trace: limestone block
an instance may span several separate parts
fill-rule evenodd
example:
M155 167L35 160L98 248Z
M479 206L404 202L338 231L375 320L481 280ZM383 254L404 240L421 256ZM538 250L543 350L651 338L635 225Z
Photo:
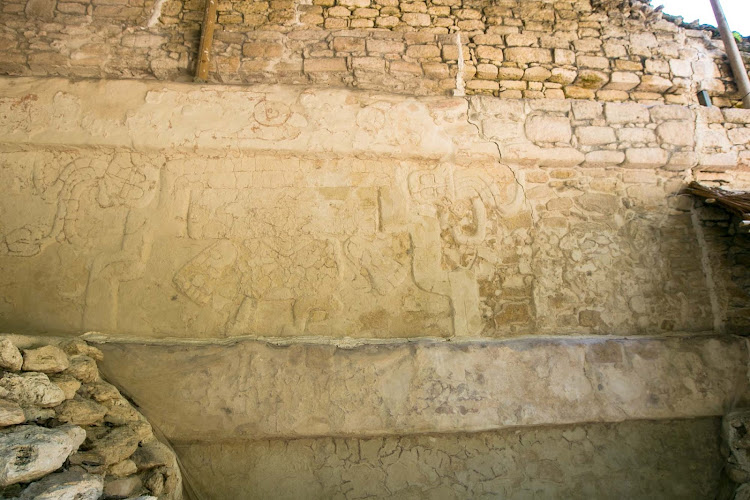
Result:
M71 463L87 463L107 465L115 464L131 457L137 449L140 442L152 435L150 427L146 422L135 422L130 424L110 429L103 435L92 440L91 450L79 452L71 459Z
M56 0L28 0L26 3L25 12L28 17L33 18L37 18L43 20L50 20L54 18L54 13L57 2Z
M55 408L57 419L62 422L77 425L91 425L103 419L107 411L107 408L93 401L78 397L78 398L67 400Z
M590 127L576 127L576 135L580 143L584 145L597 145L613 143L616 141L615 133L614 129L607 127L588 126Z
M506 43L508 47L530 47L533 45L537 44L539 40L538 37L530 33L519 33L517 34L510 34L506 36Z
M610 65L610 61L607 57L593 56L587 56L581 55L576 58L577 65L582 68L588 68L604 70L609 69Z
M96 361L88 356L84 355L74 355L70 357L69 366L64 373L73 377L85 383L95 382L99 377Z
M645 75L641 78L641 82L637 89L644 92L651 92L660 94L665 92L670 89L673 85L672 81L666 78L656 75Z
M61 473L51 474L33 483L23 490L18 500L98 500L103 492L103 480L101 476L89 474L81 470L71 470Z
M628 72L616 71L611 74L609 83L605 87L606 89L613 90L627 91L631 90L639 85L641 81L638 75Z
M668 105L662 106L655 106L650 109L651 116L654 121L669 120L694 120L694 114L690 109L684 106Z
M17 347L8 339L0 339L0 370L17 371L21 370L23 363L23 358Z
M382 54L391 53L397 54L405 52L405 45L403 41L372 39L366 39L366 48L368 53Z
M500 80L520 80L523 76L524 72L525 71L519 68L505 67L502 66L498 68L498 74L497 78Z
M440 48L436 45L412 45L407 48L406 53L407 56L417 59L428 58L436 58L440 57Z
M565 98L576 99L594 99L596 95L596 91L592 89L585 88L575 85L569 85L564 87Z
M349 7L353 7L357 8L368 7L370 6L370 0L337 0L337 4Z
M677 59L671 59L669 62L669 66L673 76L678 77L690 78L693 74L693 70L692 68L691 61L687 60Z
M609 74L600 71L586 70L580 70L574 85L586 89L601 89L609 80Z
M573 117L577 120L591 120L603 117L603 107L602 103L581 101L574 101L572 104Z
M585 166L600 168L605 167L622 164L625 159L625 153L621 151L612 151L605 150L601 151L593 151L585 154Z
M138 447L132 458L133 461L139 471L152 469L164 466L173 466L174 459L174 455L171 449L159 441L153 440Z
M15 483L32 481L60 468L71 453L77 449L87 436L82 428L76 426L66 425L51 429L29 425L25 425L12 428L0 435L0 486L7 486Z
M309 58L304 60L303 67L305 73L326 72L347 72L346 58Z
M538 65L537 67L532 67L525 70L523 76L523 80L538 82L542 82L547 80L551 78L552 73L547 69Z
M550 49L519 47L511 47L504 50L505 59L509 61L523 64L536 63L541 63L543 64L552 62L552 55Z
M537 115L532 115L527 118L525 127L526 136L530 141L540 143L549 143L570 142L572 135L572 131L569 119L564 117Z
M108 469L109 474L115 477L125 477L129 476L138 472L138 468L133 460L127 459L120 462L111 465Z
M62 402L65 398L65 394L57 385L53 384L45 374L41 373L24 373L18 374L6 373L0 380L0 386L7 391L6 398L16 402L22 405L37 405L43 407L53 407Z
M711 168L730 169L738 166L738 154L735 152L730 152L726 153L706 153L700 154L698 164L703 167Z
M404 13L401 18L404 22L410 26L421 27L425 27L430 25L430 18L429 14L419 13Z
M640 127L629 127L625 128L617 129L617 136L620 141L631 143L648 144L656 142L656 137L655 132L651 129Z
M27 423L43 423L55 417L55 413L54 409L50 408L43 408L35 406L27 406L23 408L24 414L25 419Z
M477 57L481 60L487 60L496 63L502 62L504 58L502 49L491 46L482 45L477 47L476 50Z
M575 64L575 51L560 48L556 48L554 51L554 63L557 65L571 65Z
M727 108L721 110L723 114L726 121L730 123L745 124L750 124L750 110L737 108Z
M18 404L4 399L0 399L0 427L4 427L25 422L25 416L22 408Z
M559 68L553 68L548 81L561 84L567 84L572 83L576 79L578 75L577 71L571 69Z
M78 390L81 386L81 382L77 379L69 375L54 375L50 377L50 381L61 389L64 393L66 401L73 398Z
M691 121L670 121L660 124L656 129L656 135L662 143L670 144L678 146L694 146L695 142L695 124Z
M666 164L669 158L669 154L666 150L659 148L630 148L625 151L626 159L626 166L641 168L658 168Z
M708 152L726 152L731 150L731 142L728 138L727 131L722 129L702 129L697 138L697 145L698 149Z
M101 361L103 359L103 355L101 351L95 347L88 345L85 341L78 339L74 339L64 345L63 350L70 355L79 355L77 354L85 355L97 361Z
M498 67L492 64L478 64L477 67L476 78L481 79L486 79L493 80L498 77Z
M596 94L598 100L606 102L621 101L625 101L629 100L630 96L628 92L617 90L599 90Z
M672 153L670 158L669 165L679 169L694 167L698 164L698 155L694 152L678 152L680 151Z
M85 384L83 390L86 395L98 402L101 402L116 399L121 396L116 387L104 381L99 381L91 383Z
M34 349L24 350L23 356L24 356L23 371L38 371L44 373L58 373L67 369L69 365L69 361L67 356L63 350L56 346L48 345Z
M108 497L117 498L127 498L140 491L143 485L141 479L137 476L125 477L127 478L110 479L105 482L103 490L104 494Z
M750 128L737 128L733 129L730 129L727 133L728 138L733 144L738 145L750 145Z
M607 122L612 124L629 123L648 123L650 119L648 108L642 105L633 103L605 103L605 115Z

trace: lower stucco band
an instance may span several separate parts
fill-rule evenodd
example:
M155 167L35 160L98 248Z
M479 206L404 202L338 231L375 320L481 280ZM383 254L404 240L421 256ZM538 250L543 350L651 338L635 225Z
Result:
M220 342L159 341L147 344L89 336L106 353L102 368L107 379L119 386L172 442L337 436L364 437L429 433L475 432L512 427L651 419L683 419L722 415L741 400L746 391L748 351L744 338L725 336L679 336L656 338L552 338L460 343L428 340L400 342L338 344L295 341L277 342L243 339Z
M391 499L530 499L715 499L720 486L720 474L723 464L719 449L719 418L579 424L538 428L520 428L468 434L393 436L369 438L331 438L271 439L248 441L175 443L190 493L198 500L229 499L327 499L345 500L363 498Z

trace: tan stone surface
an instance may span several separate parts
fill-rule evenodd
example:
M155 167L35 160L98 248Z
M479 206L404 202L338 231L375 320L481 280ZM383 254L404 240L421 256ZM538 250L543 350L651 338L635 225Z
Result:
M137 82L69 82L61 80L1 79L0 106L8 118L0 124L0 176L10 189L0 203L0 282L6 298L0 305L0 326L7 330L73 333L92 329L143 336L223 337L227 336L498 337L523 334L596 333L634 334L711 330L722 312L712 309L689 206L670 203L684 184L685 173L668 170L688 156L705 165L746 152L747 145L731 144L725 130L709 131L701 120L694 131L700 141L660 145L652 129L662 125L659 136L672 137L695 112L679 106L654 107L613 103L586 111L569 101L504 101L493 98L413 98L364 92L283 87L207 87ZM548 169L554 174L543 186L527 182L526 176ZM618 164L654 172L649 178L638 178L625 169L607 169ZM609 144L612 128L621 142Z
M734 336L628 340L556 339L471 343L418 342L394 344L366 344L354 347L297 343L274 345L258 341L236 341L219 345L187 343L150 345L106 342L97 345L105 352L102 374L128 394L154 424L171 440L223 440L332 435L364 436L432 432L476 431L514 426L636 419L687 418L722 414L727 405L745 392L747 353L745 340Z
M703 499L708 500L716 498L722 465L719 450L719 419L655 422L644 421L615 424L593 424L535 429L516 429L490 433L351 439L332 438L211 443L181 443L176 446L187 476L195 489L207 500L234 498L319 499L377 498L442 499L495 499L563 498L574 500L609 500L614 498Z

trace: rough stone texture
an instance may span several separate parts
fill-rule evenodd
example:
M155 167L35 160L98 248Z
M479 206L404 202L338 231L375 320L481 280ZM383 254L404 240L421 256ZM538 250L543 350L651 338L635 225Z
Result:
M564 96L592 99L695 104L699 85L713 94L715 103L726 107L739 99L719 40L711 40L711 33L684 29L664 20L649 24L629 18L618 9L592 11L591 1L552 1L504 0L500 5L463 0L412 2L406 0L362 1L360 7L346 0L251 2L231 0L219 5L209 80L218 83L257 83L316 84L426 95L444 95L457 87L460 42L467 93L491 93L503 98L558 99ZM19 75L189 80L194 70L203 4L194 0L141 1L89 0L7 0L2 6L0 46L0 74ZM518 76L507 79L508 70Z
M57 419L63 422L78 425L88 425L96 423L104 417L107 411L106 407L88 399L80 398L76 398L64 402L56 408Z
M634 419L687 418L723 414L726 404L745 395L747 348L743 339L722 337L700 337L651 340L525 340L483 343L425 342L343 347L297 343L274 345L258 341L236 341L227 345L98 343L105 354L102 373L119 384L169 440L195 440L200 441L331 435L359 436L429 432L473 431L514 426Z
M42 477L60 468L71 453L77 449L84 441L86 434L81 427L66 425L51 429L35 426L19 426L0 432L0 487L22 482L28 482Z
M68 366L64 374L50 375L52 382L45 373L0 371L0 498L74 500L135 497L150 494L157 495L160 500L180 500L182 496L182 481L175 455L171 449L157 440L145 419L112 385L100 380L95 358L102 359L103 352L81 340L8 334L1 337L15 349L21 347L25 353L32 353L30 366L47 370ZM23 484L38 479L33 484Z
M40 480L29 485L22 493L18 500L98 500L103 492L103 480L101 476L89 474L81 470L73 470L60 473L51 474Z
M709 500L716 498L721 468L718 440L719 419L700 419L691 421L633 422L614 424L591 424L540 429L517 429L490 433L350 439L333 438L214 443L187 443L175 445L186 471L198 493L209 499L235 498L322 499L373 498L456 499L494 498L521 499L536 498L597 499L606 500L614 498L702 499Z
M59 348L55 346L44 346L36 349L24 350L23 371L36 371L44 373L58 373L67 369L69 365L69 360L67 355Z
M9 339L0 339L0 370L16 371L20 371L23 364L23 358L19 350L12 343Z
M750 161L748 144L732 144L726 133L750 125L749 113L734 113L729 124L719 125L704 111L680 107L609 103L576 117L572 101L506 101L475 96L470 99L419 99L335 90L211 87L115 82L4 80L0 84L8 119L0 127L4 143L0 160L7 183L23 187L3 198L0 263L6 300L1 306L0 326L18 331L83 331L91 329L144 336L224 337L238 335L289 336L316 335L374 337L503 337L527 334L647 334L675 331L709 331L724 320L731 298L706 280L690 205L679 201L687 169L727 171ZM664 124L695 122L695 139L662 143L653 130ZM617 143L590 136L591 126L614 130ZM60 210L72 217L51 226ZM60 183L40 184L40 179L55 179L64 170ZM87 191L72 189L81 175ZM126 177L136 186L123 192Z
M25 417L23 409L17 404L11 401L0 399L0 427L4 427L25 422Z
M52 407L62 402L65 398L65 393L55 384L50 382L46 374L34 372L17 374L6 372L0 379L0 387L7 391L6 398L24 405L35 405L43 407Z

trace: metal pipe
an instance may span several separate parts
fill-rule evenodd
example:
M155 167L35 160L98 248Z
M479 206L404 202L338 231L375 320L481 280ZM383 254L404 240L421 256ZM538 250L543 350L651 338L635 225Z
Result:
M710 0L725 49L739 92L742 97L743 108L750 109L750 80L732 32L730 29L719 0Z
M203 24L201 28L201 37L200 41L198 58L195 77L195 81L200 82L207 81L211 49L212 46L215 21L216 21L217 0L206 0Z

